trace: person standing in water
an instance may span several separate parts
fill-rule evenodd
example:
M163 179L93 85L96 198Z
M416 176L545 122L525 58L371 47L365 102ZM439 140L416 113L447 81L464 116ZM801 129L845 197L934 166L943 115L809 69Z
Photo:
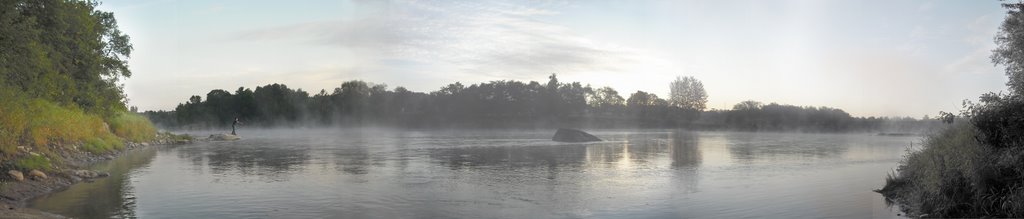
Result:
M242 124L236 116L232 124L232 130L231 134L233 135L237 135L236 132L236 125Z

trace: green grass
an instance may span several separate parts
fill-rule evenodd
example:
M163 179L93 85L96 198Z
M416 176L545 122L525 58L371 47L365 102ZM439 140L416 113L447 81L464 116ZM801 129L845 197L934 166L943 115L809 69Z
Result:
M169 136L169 138L170 140L175 142L180 141L192 141L195 139L190 135L185 134L177 135L169 132L165 132L164 135Z
M14 166L18 168L26 171L35 169L40 170L47 171L52 169L51 163L46 157L39 155L29 155L24 157L19 158L14 161Z
M108 136L106 137L92 138L85 141L82 145L82 149L92 153L97 154L108 152L114 150L119 150L124 148L124 143L119 139L115 137Z
M147 142L153 140L156 136L156 129L149 119L148 119L143 116L133 113L123 112L110 119L110 127L114 134L133 142Z
M156 129L150 121L141 115L125 112L118 113L105 120L101 116L86 112L73 105L69 106L60 105L49 101L37 98L30 98L25 94L9 88L0 88L0 98L5 104L0 104L0 152L5 159L14 159L19 156L17 146L27 146L32 151L46 155L50 155L55 149L62 150L73 145L81 144L84 150L94 153L103 153L124 148L124 140L136 142L144 142L153 140L156 136Z

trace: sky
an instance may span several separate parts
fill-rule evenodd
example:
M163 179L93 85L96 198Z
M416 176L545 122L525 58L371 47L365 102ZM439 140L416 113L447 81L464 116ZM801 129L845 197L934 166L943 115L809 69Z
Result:
M1006 91L1004 69L990 63L993 38L1005 14L998 1L836 1L828 0L754 1L470 1L250 1L104 0L98 10L113 11L121 29L130 36L135 49L128 60L133 76L123 81L129 105L145 110L170 110L193 95L203 96L212 89L233 90L279 83L314 94L325 88L329 92L345 81L360 80L427 93L454 82L469 84L498 80L545 81L554 72L562 82L576 81L596 87L612 86L624 97L639 90L667 97L669 82L678 76L692 76L702 81L709 96L708 108L727 109L744 100L805 106L825 106L843 109L855 116L935 116L939 111L958 112L964 99L976 99L981 93Z

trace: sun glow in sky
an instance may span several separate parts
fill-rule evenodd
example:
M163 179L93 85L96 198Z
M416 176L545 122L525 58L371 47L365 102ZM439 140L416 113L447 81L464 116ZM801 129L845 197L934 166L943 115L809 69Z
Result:
M558 73L560 81L577 81L597 87L611 86L625 97L639 90L667 97L669 81L682 74L702 80L709 95L709 108L728 108L743 100L841 108L856 116L912 116L935 115L939 111L958 111L962 99L974 99L982 93L1005 90L1006 75L989 61L992 39L1005 14L996 1L542 1L157 1L105 0L99 9L114 12L122 30L131 36L135 49L129 62L134 76L124 82L130 105L146 110L170 110L193 94L203 96L212 89L234 90L242 86L250 88L278 82L313 93L338 87L344 81L361 80L428 93L456 81L466 84L498 80L546 81L549 74Z

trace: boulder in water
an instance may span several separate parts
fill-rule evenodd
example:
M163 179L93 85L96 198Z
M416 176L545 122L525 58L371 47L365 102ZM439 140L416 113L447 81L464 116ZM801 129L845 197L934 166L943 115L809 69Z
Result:
M562 142L585 142L602 141L602 140L588 133L579 130L571 129L558 129L552 139L553 141Z
M209 136L208 140L213 141L229 141L240 140L240 136L236 135L228 134L215 134Z

